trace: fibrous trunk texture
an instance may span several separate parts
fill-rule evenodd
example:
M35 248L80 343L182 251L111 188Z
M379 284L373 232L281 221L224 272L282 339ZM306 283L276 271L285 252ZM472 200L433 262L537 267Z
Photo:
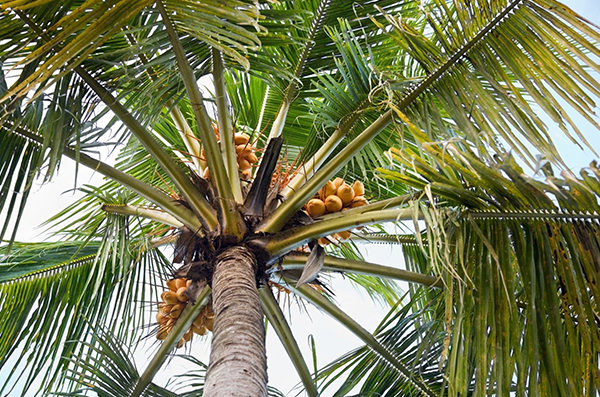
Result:
M213 308L215 315L210 361L205 383L204 397L267 397L267 381L264 324L255 277L257 263L254 255L244 247L237 246L228 249L219 255L216 260L212 281L213 297Z

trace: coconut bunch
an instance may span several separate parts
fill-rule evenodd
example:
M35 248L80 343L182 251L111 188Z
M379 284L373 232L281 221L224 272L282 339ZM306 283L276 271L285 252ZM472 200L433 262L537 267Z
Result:
M304 209L311 218L317 218L326 214L338 212L366 205L368 202L364 196L364 186L362 182L356 181L351 185L347 184L344 179L338 177L331 181L328 181L319 191L316 196L305 205ZM352 231L348 230L331 235L338 240L347 240L350 236ZM329 245L329 240L325 238L320 238L318 242L322 245Z
M156 336L158 340L164 340L170 332L186 306L188 304L189 298L185 292L190 285L192 281L184 278L178 278L167 281L168 290L163 292L161 295L162 302L158 304L159 310L156 316L159 328ZM213 327L214 314L212 310L212 306L208 303L202 310L177 345L178 348L182 347L186 342L192 339L193 334L205 335L207 331L212 331Z
M237 158L238 169L243 180L249 180L251 176L251 169L253 165L259 161L255 153L256 149L250 141L249 135L242 133L234 133L234 140ZM204 178L209 180L210 176L208 168L204 172ZM215 130L218 140L219 145L220 141L218 130ZM202 149L201 156L205 159L205 154L204 149Z

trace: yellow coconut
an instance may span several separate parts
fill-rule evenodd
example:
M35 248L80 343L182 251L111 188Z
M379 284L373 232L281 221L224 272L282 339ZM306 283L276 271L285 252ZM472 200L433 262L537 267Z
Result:
M169 314L171 318L176 319L181 315L181 313L185 307L185 305L184 303L180 303L175 305L174 304L173 308Z
M343 182L344 184L344 179L339 177L337 177L333 180L333 184L334 184L336 188L340 186Z
M324 246L328 245L330 244L329 240L328 240L325 238L320 238L317 240L319 245Z
M248 143L250 138L247 134L243 133L236 133L234 136L234 140L236 145L244 145Z
M332 195L327 197L325 201L325 205L327 210L327 212L332 213L341 211L343 204L341 198L336 195Z
M166 315L168 315L172 309L173 307L173 305L172 304L160 303L159 306L159 311Z
M178 287L177 286L177 280L175 279L171 279L166 282L168 289L172 291L177 291Z
M241 178L244 180L248 180L250 179L252 174L250 169L246 169L241 172Z
M245 156L245 158L248 162L252 164L257 162L258 160L257 156L253 153L249 153L249 154Z
M187 281L185 278L177 278L176 280L177 290L183 287L186 287Z
M354 208L363 206L368 204L368 201L362 196L356 196L349 205L350 208Z
M342 231L337 233L338 239L342 240L346 240L350 238L351 237L351 233L350 230L345 230L347 231Z
M184 294L187 289L185 286L180 288L177 291L177 297L180 302L186 302L190 299Z
M326 207L324 203L320 199L316 198L315 199L311 199L306 205L306 209L310 216L313 217L318 217L324 215L326 211Z
M166 314L161 311L158 311L156 315L156 319L159 324L163 324L167 322L168 318L167 318Z
M160 326L156 336L158 340L164 340L168 335L170 331L170 328L162 326Z
M193 332L192 327L190 327L183 336L183 339L187 342L191 340L192 338Z
M193 322L193 325L197 327L199 327L203 326L205 319L201 312Z
M238 165L240 170L246 170L251 168L251 164L245 158L241 158L243 159L240 159Z
M192 326L192 331L197 334L200 335L205 335L207 331L206 327L205 327L202 325L198 327L195 325Z
M347 183L342 183L338 188L336 194L341 200L344 205L348 205L354 198L354 193L353 188L346 184Z
M205 318L212 319L214 318L214 313L212 309L212 304L209 303L209 304L204 307L202 311L203 314Z
M364 194L364 185L363 183L359 181L355 181L352 186L352 188L355 194L355 196L363 196Z
M161 297L165 303L170 304L175 304L179 302L176 292L172 291L166 291L161 294Z
M320 189L319 194L322 199L325 199L326 197L336 193L337 187L333 182L334 181L329 181Z

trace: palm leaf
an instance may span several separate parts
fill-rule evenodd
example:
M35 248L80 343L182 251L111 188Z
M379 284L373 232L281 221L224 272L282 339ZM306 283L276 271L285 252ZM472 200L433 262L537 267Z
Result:
M408 150L398 153L398 160L414 167L416 174L385 171L385 175L429 191L437 206L422 207L427 226L427 255L410 255L413 263L430 266L446 280L446 314L448 318L447 357L450 394L465 393L475 384L477 394L505 394L515 389L520 393L555 395L582 395L597 392L598 365L587 365L588 357L596 357L599 337L597 290L596 286L598 237L600 230L597 186L600 174L594 162L588 170L583 170L581 180L565 173L565 179L550 175L543 181L526 176L510 156L500 157L489 165L476 157L466 144L452 142L426 146L423 157L418 163Z
M8 372L3 385L4 390L19 378L24 370L28 374L23 383L23 393L27 392L35 380L43 390L55 382L59 385L65 381L64 373L69 357L78 355L81 351L81 346L63 343L72 340L84 340L90 331L89 323L105 324L131 342L137 339L135 329L148 321L140 308L145 302L157 300L156 290L152 294L142 283L157 284L156 277L161 277L161 270L167 266L165 259L158 251L147 251L140 254L139 258L131 257L131 252L120 247L117 238L112 245L109 237L104 244L74 242L16 244L10 257L2 256L3 277L0 286L0 313L7 318L2 323L1 367L5 367L8 362L14 367ZM111 249L120 248L120 252L112 254ZM115 321L123 315L124 321ZM63 357L55 362L54 357Z

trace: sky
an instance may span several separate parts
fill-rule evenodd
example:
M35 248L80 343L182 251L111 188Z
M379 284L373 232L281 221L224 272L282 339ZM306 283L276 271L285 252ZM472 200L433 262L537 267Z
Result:
M311 362L311 354L309 344L309 336L314 334L318 356L318 365L321 366L353 348L361 345L360 341L347 330L324 314L309 306L306 307L308 314L295 305L290 305L289 310L292 327L299 345L307 361ZM36 228L41 222L73 202L79 195L72 192L74 167L70 160L64 160L58 176L54 181L43 186L35 185L16 240L31 241L38 240L41 230ZM364 292L359 292L346 280L338 277L332 281L336 294L336 300L346 312L372 332L387 312L380 305L372 302ZM270 384L286 393L300 381L291 363L273 331L268 329L267 348ZM565 138L559 137L556 142L567 163L575 171L588 165L594 157L589 150L580 151ZM401 255L390 246L384 245L370 245L364 247L366 257L372 262L393 266L403 266L399 261ZM569 0L564 2L596 24L600 24L600 0ZM574 115L576 122L584 126L583 130L590 140L591 145L600 151L600 132L593 130L580 116ZM101 177L81 166L76 184L97 183L101 182ZM203 361L208 362L209 343L205 342L200 343L196 342L193 348L193 354ZM138 370L142 371L153 350L149 345L137 351ZM160 379L165 379L169 375L177 374L183 368L175 362L164 373Z

